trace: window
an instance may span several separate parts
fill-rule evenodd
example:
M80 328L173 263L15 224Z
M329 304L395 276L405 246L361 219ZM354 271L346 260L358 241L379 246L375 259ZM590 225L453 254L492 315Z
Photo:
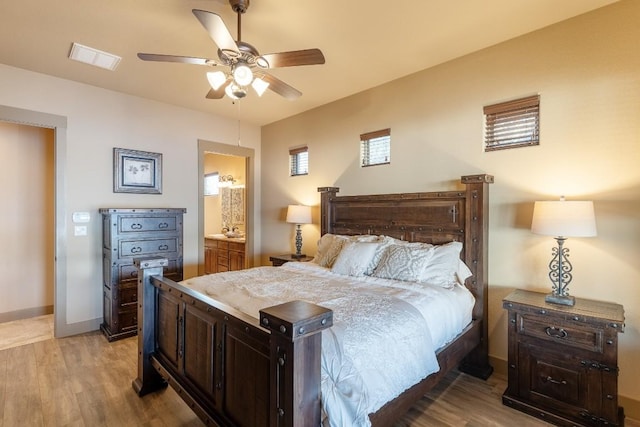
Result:
M485 123L485 151L491 151L524 146L539 145L539 111L540 97L537 95L529 97L484 107Z
M308 173L308 148L307 146L289 150L290 158L290 176L307 175Z
M390 128L367 133L360 135L361 145L360 143L361 165L362 167L386 164L390 164L390 145L391 141L390 132Z
M220 194L219 193L219 175L218 171L213 173L205 174L204 179L204 196L216 195Z

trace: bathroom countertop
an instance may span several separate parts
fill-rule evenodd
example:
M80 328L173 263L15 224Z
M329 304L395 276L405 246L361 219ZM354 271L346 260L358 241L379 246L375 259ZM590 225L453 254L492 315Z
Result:
M227 241L241 243L245 243L246 239L245 237L227 237L223 234L208 234L210 235L205 235L205 239L210 239L214 240Z

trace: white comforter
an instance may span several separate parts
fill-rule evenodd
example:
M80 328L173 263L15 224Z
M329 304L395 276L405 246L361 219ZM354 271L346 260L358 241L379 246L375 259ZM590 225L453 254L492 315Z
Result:
M312 263L287 263L280 267L263 267L198 277L184 281L183 284L257 318L260 309L292 300L304 300L332 309L334 313L334 326L322 332L322 403L330 426L370 426L368 414L376 411L387 402L430 374L439 370L435 354L436 350L450 341L470 322L474 299L470 292L460 285L451 290L432 285L388 280L368 277L358 278L335 274Z

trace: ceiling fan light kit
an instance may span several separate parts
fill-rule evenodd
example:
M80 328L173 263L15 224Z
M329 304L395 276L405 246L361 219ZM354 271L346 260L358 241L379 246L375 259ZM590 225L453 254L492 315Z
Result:
M192 9L193 13L205 29L218 48L218 59L198 58L194 57L158 54L138 53L139 58L146 61L169 62L202 65L211 67L224 66L228 67L228 71L208 72L206 76L211 89L205 97L211 99L222 99L225 95L234 100L247 96L247 87L251 86L260 97L268 89L288 99L292 100L301 96L301 92L270 74L264 71L273 68L306 65L324 64L325 60L323 53L318 49L309 49L260 55L255 47L241 40L241 15L247 11L249 4L249 0L229 0L232 9L237 15L237 40L234 40L220 16L212 12L196 9Z

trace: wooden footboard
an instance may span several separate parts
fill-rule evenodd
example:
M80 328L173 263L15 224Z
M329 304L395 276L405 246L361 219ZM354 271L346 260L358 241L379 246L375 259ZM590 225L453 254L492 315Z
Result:
M170 384L207 425L236 426L319 426L321 417L320 384L321 331L332 325L332 311L306 302L294 301L260 310L260 321L162 277L162 271L167 262L164 258L137 259L139 296L138 319L138 376L133 382L133 387L140 396Z

